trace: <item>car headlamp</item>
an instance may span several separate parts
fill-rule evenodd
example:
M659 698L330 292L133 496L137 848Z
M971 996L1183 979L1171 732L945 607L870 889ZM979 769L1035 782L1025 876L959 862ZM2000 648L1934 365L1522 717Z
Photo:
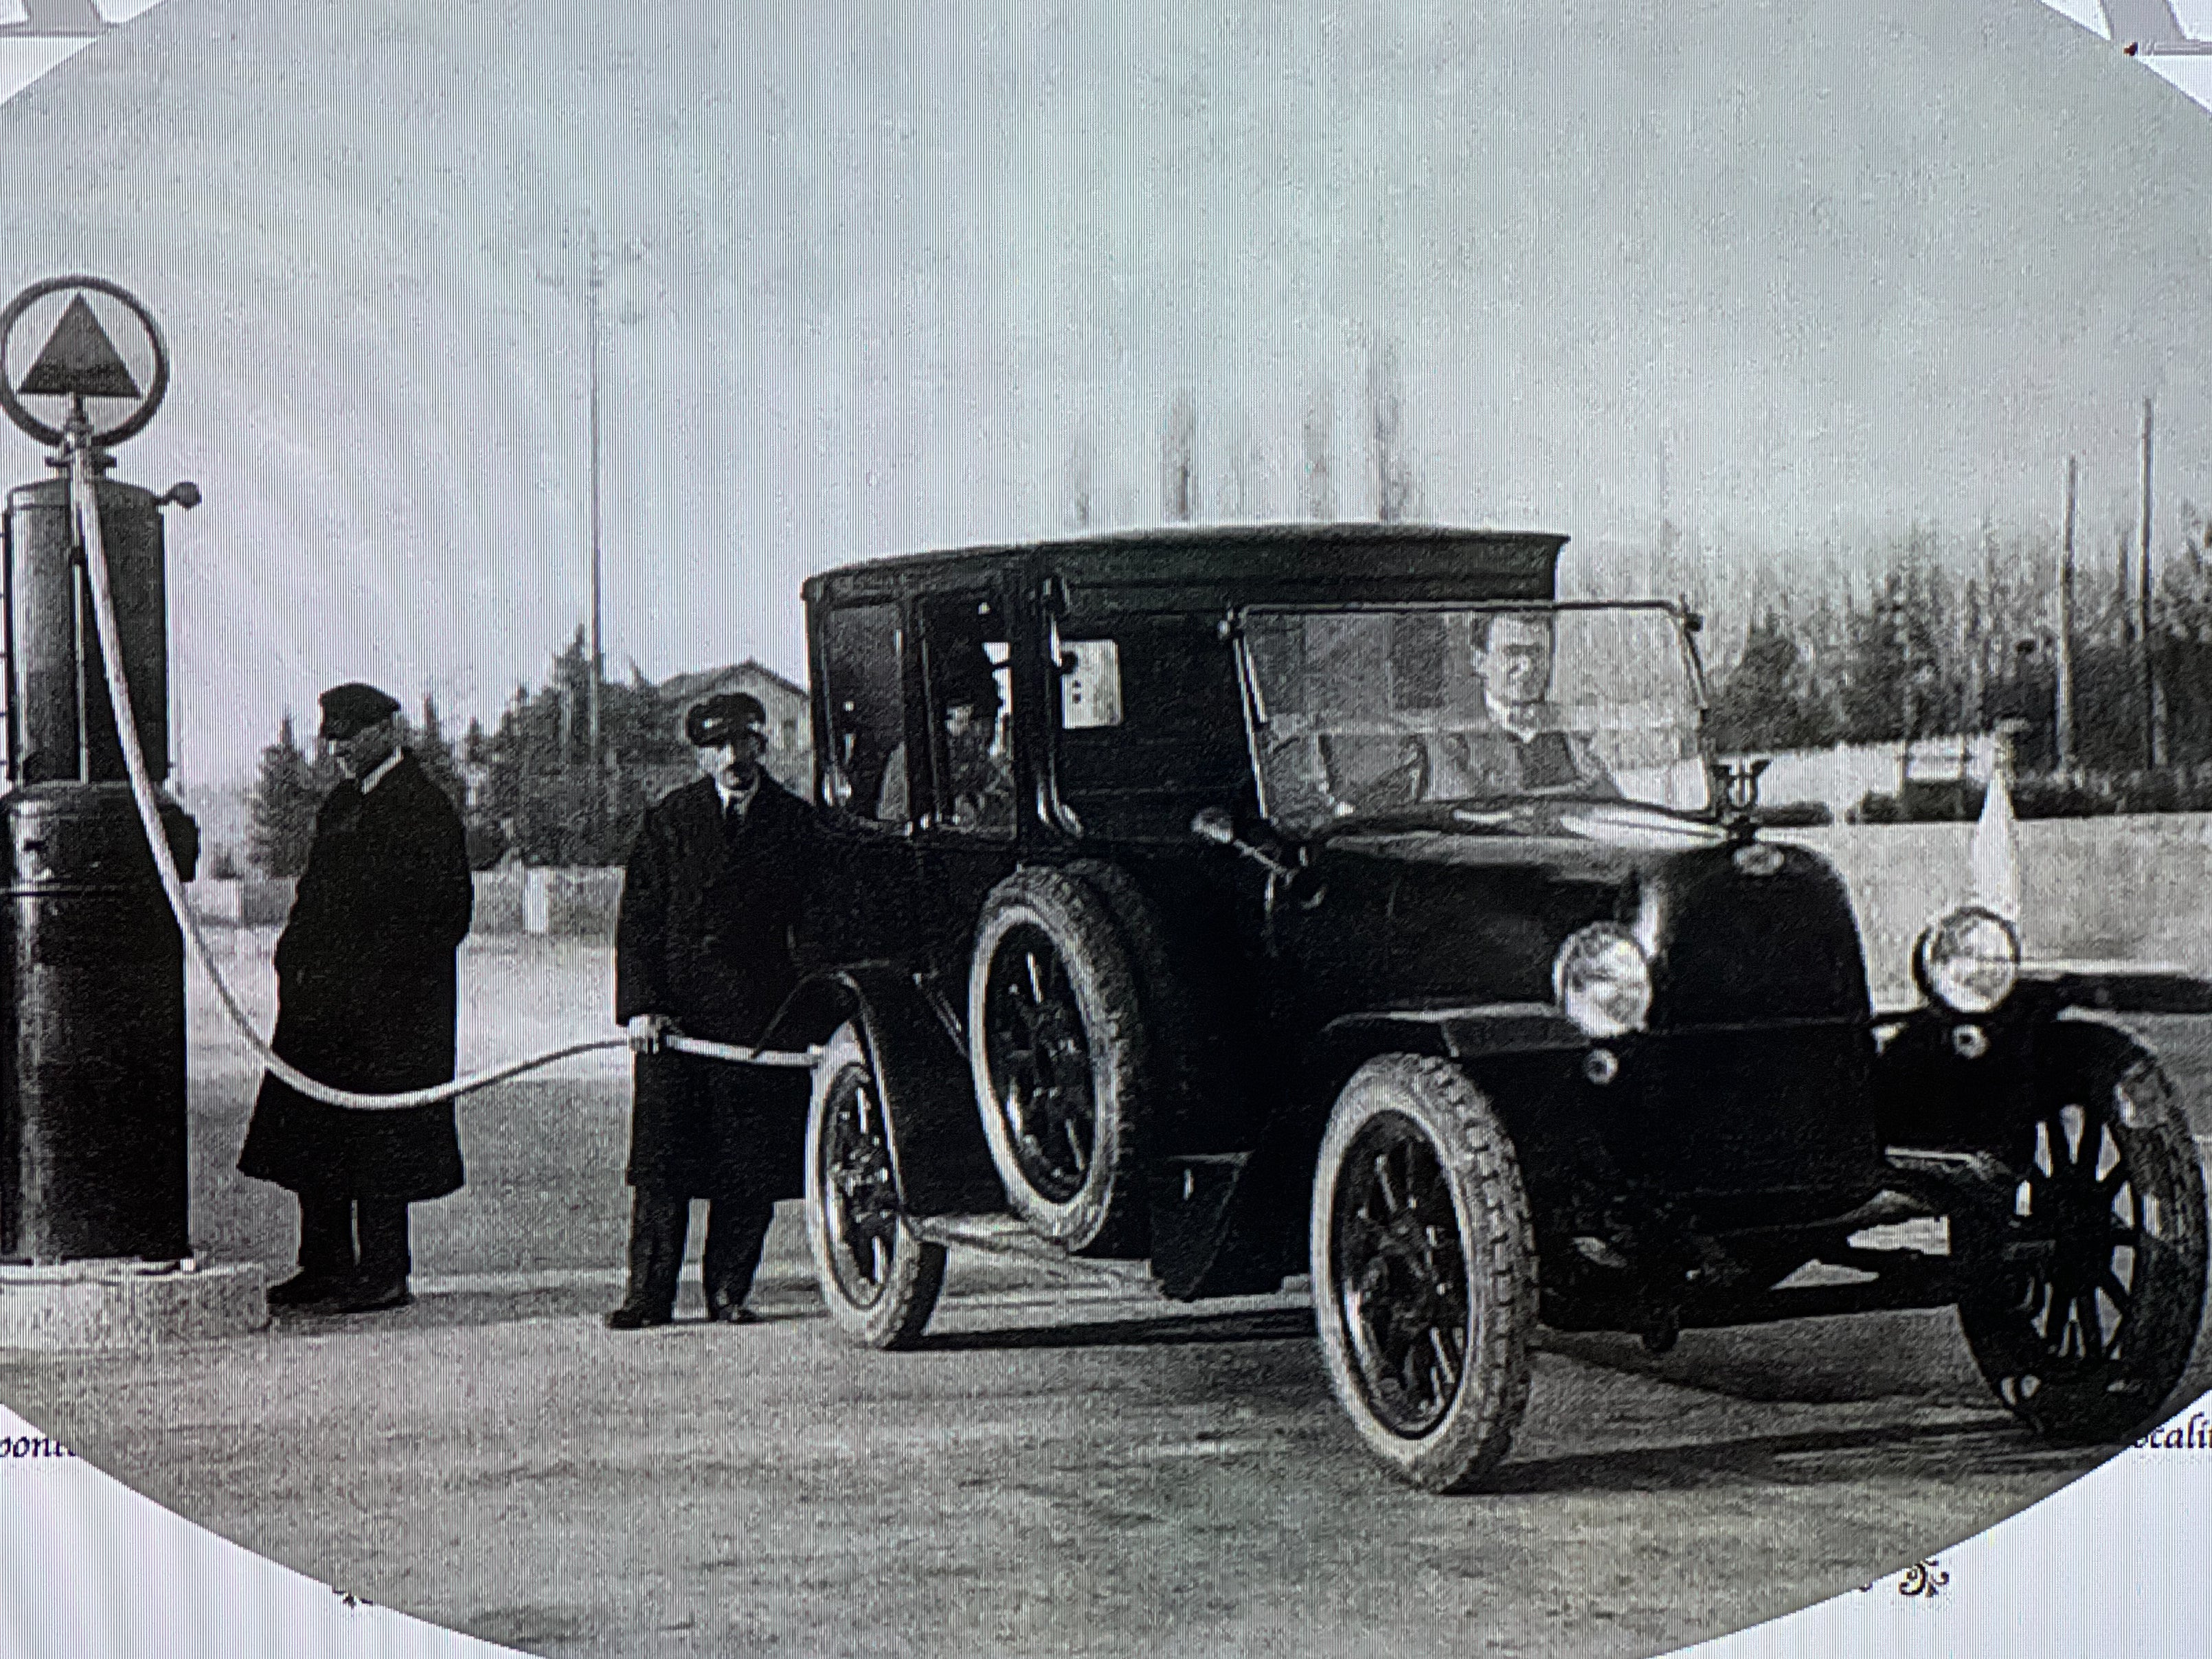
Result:
M1985 906L1969 904L1954 908L1933 921L1916 942L1912 959L1913 975L1923 992L1951 1012L1976 1017L1991 1012L2008 996L2017 981L2021 948L2017 930L2010 921Z
M1578 930L1565 942L1554 963L1554 993L1565 1014L1581 1031L1592 1037L1610 1038L1644 1028L1653 995L1650 964L1644 951L1629 928L1614 922L1597 922Z

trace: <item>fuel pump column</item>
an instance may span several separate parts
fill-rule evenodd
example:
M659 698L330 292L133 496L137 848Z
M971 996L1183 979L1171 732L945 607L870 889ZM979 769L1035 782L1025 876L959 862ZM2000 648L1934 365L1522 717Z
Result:
M64 474L10 489L4 514L8 794L0 798L0 851L6 901L0 927L0 1262L39 1266L122 1258L159 1263L190 1257L183 944L140 826L109 702L67 467L81 448L98 475L110 464L100 445L135 433L149 417L167 380L166 352L143 308L113 286L81 278L33 286L0 316L0 371L8 333L36 300L76 289L27 374L0 374L0 403L32 436L62 446L48 460ZM135 690L137 736L158 780L167 776L166 585L162 505L198 501L190 485L164 496L100 476L94 485L117 605L123 669ZM144 322L156 353L152 394L144 395L85 297L87 289L116 298ZM187 871L198 858L193 821L164 793L160 811L170 848ZM109 398L137 403L126 422L96 431L86 405ZM58 429L31 417L23 398L64 398L68 410Z

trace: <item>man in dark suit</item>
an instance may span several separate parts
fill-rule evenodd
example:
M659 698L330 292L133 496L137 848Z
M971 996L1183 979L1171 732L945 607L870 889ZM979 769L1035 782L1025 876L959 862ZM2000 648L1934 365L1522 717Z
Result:
M1437 799L1516 795L1546 791L1618 797L1618 786L1585 737L1567 729L1550 697L1556 643L1553 620L1547 612L1501 612L1478 620L1471 644L1470 665L1483 688L1486 723L1472 729L1440 734L1431 744L1425 799Z
M398 1093L452 1080L455 1070L456 953L472 918L472 884L459 814L398 740L397 701L374 687L353 682L323 693L321 735L334 754L343 779L319 809L307 864L275 953L279 1010L272 1045L278 1055L319 1082L365 1093ZM301 1208L297 1273L269 1290L270 1304L353 1313L399 1306L410 1301L408 1204L457 1191L465 1177L452 1103L397 1109L341 1108L315 1102L272 1076L264 1078L239 1164L243 1173L292 1188Z
M671 1031L733 1044L756 1044L797 981L792 937L799 919L815 824L811 811L762 770L767 723L762 704L744 693L720 693L688 710L684 728L704 776L671 793L646 812L628 867L616 933L616 1018L626 1024L635 1058L629 1183L635 1188L625 1298L605 1319L613 1329L641 1329L670 1322L693 1198L710 1200L702 1267L708 1318L738 1324L755 1321L746 1302L776 1199L798 1194L807 1091L805 1073L740 1066L673 1053L661 1045Z

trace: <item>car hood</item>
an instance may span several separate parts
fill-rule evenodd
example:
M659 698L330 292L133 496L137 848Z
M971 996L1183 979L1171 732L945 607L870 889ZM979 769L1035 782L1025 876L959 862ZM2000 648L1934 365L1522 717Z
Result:
M1545 866L1564 878L1612 883L1674 855L1723 846L1728 836L1712 822L1631 802L1516 803L1495 809L1461 806L1439 808L1422 815L1346 823L1322 837L1322 846L1339 853L1417 864L1472 867Z
M1735 840L1711 822L1625 802L1519 803L1494 811L1455 806L1382 823L1345 824L1321 838L1312 853L1338 939L1364 936L1376 948L1362 955L1376 987L1398 1003L1549 1000L1552 964L1561 942L1577 927L1604 919L1632 926L1653 955L1656 1023L1846 1015L1864 1007L1864 963L1850 902L1835 870L1817 851L1788 843Z

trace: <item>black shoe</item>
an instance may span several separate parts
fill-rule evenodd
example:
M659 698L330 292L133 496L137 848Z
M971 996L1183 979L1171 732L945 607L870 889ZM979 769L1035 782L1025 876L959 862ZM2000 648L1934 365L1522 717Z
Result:
M707 1316L710 1322L742 1325L754 1325L762 1322L762 1316L749 1307L740 1303L708 1307Z
M349 1315L397 1309L409 1305L414 1301L405 1276L380 1282L358 1282L329 1304L327 1310L334 1314Z
M641 1307L626 1303L604 1315L604 1323L610 1329L620 1331L637 1330L667 1326L672 1316L668 1311Z
M268 1288L265 1300L271 1308L295 1308L333 1299L348 1291L350 1284L347 1276L303 1268L285 1279Z

